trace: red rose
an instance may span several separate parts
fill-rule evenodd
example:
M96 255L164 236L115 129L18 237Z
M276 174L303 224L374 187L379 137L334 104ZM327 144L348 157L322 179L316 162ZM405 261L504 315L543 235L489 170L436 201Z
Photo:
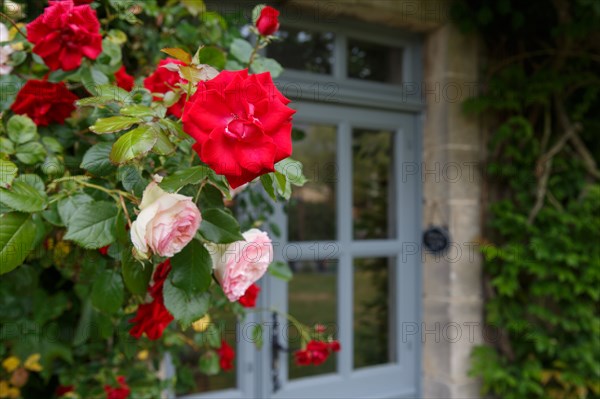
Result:
M18 114L24 114L28 116L39 126L46 126L54 122L60 124L64 123L65 119L70 116L75 107L74 103L78 98L66 88L65 83L52 83L40 80L28 80L18 93L14 102L11 107L12 111Z
M139 339L144 332L150 340L160 339L165 329L174 319L164 305L163 292L163 288L164 282L168 275L171 269L170 261L168 260L158 265L154 273L154 284L147 289L154 300L147 304L143 304L139 305L136 316L128 322L136 324L131 329L129 333L132 336Z
M338 352L341 350L341 346L339 342L340 341L335 340L328 343L329 349L333 352Z
M181 78L177 71L171 71L163 66L169 64L186 65L183 62L172 58L166 58L168 59L161 60L156 71L144 80L144 87L153 93L163 93L172 92L178 89L178 83L187 84L186 80ZM177 103L168 108L168 113L178 118L182 117L183 110L186 100L186 96L184 92L181 96ZM161 101L160 97L154 97L154 101Z
M309 366L311 363L311 356L309 351L305 350L299 350L294 353L294 355L296 364L300 366Z
M305 366L312 364L317 366L323 364L327 359L332 351L336 352L340 350L340 346L338 341L333 341L328 343L320 341L311 340L304 349L296 351L294 354L296 365Z
M120 66L122 67L115 73L115 77L117 86L127 91L131 91L133 88L135 83L134 81L134 77L128 74L124 66Z
M34 44L33 52L41 57L51 70L62 69L66 71L73 70L79 67L83 56L95 60L102 51L102 37L99 33L100 25L95 12L89 5L76 5L71 0L67 1L51 1L43 14L27 25L27 39Z
M279 28L280 24L278 20L279 11L274 8L269 6L265 6L261 11L260 15L256 22L256 26L260 34L264 36L273 35Z
M291 155L292 151L291 135L293 110L286 106L290 101L276 88L269 72L249 76L247 70L223 71L213 79L199 84L197 90L185 108L183 116L183 130L198 142L193 147L202 160L216 172L225 176L234 189L263 174L274 171L274 164Z
M241 305L247 308L252 308L256 306L256 301L261 289L257 284L253 284L249 286L244 294L238 301Z
M225 340L222 340L221 347L217 351L220 358L220 365L221 369L225 371L229 371L233 369L233 362L235 357L235 353L233 349L229 346Z
M127 399L130 394L130 389L126 382L125 378L122 376L118 376L117 381L120 387L113 387L109 385L105 385L104 388L106 395L107 399Z
M109 246L105 246L98 249L98 251L104 256L106 256L108 253Z
M58 398L59 397L66 395L67 393L74 392L75 390L74 386L70 385L71 386L66 386L60 385L56 388L55 393L55 394Z

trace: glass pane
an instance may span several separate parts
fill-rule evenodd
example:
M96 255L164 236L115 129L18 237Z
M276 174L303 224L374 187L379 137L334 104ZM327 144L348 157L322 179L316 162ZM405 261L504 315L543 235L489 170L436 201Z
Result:
M290 266L294 269L294 278L289 282L288 289L289 313L307 325L312 326L319 324L327 327L323 335L324 339L331 335L337 338L337 274L338 264L337 260L312 261L291 262ZM288 344L291 350L289 358L289 378L294 379L311 376L336 372L337 355L333 354L322 364L318 366L299 366L294 363L293 351L300 349L301 343L298 331L290 325L288 329Z
M268 49L268 56L277 60L286 68L324 74L331 74L334 59L333 54L334 48L335 34L331 32L319 32L287 27L282 27L278 35L282 40L271 44Z
M216 312L210 315L211 321L202 325L207 329L201 333L190 327L185 333L188 344L183 346L174 347L172 351L177 375L176 395L185 395L237 388L236 379L237 359L234 360L234 368L230 371L222 371L217 375L208 376L200 372L199 364L201 357L206 351L209 343L216 339L226 341L237 355L238 328L236 316L228 312ZM195 348L191 348L191 343L195 343Z
M336 240L336 202L335 183L337 174L336 161L336 127L324 125L302 125L298 124L294 127L305 136L294 144L293 158L303 163L304 167L304 173L309 181L302 187L293 187L292 196L288 205L288 225L289 241L330 240Z
M347 64L349 77L384 83L398 84L402 84L402 58L403 52L401 48L390 47L372 43L352 39L348 39L348 57Z
M393 341L390 341L390 337L394 337L392 317L393 312L389 305L394 303L393 292L390 288L393 280L393 258L372 258L368 259L355 259L354 264L354 368L359 368L381 364L395 362Z
M353 203L354 239L372 239L395 238L394 226L393 191L391 173L393 165L392 159L393 149L393 133L389 131L383 131L363 129L354 129L352 141L353 153Z

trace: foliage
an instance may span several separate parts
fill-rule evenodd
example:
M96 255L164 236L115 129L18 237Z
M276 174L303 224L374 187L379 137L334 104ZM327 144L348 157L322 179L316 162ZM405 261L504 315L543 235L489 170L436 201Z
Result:
M597 164L600 159L600 143L597 132L600 122L600 86L597 27L600 23L599 3L585 0L552 2L499 0L491 2L468 0L457 3L453 10L456 21L463 30L479 33L486 49L488 61L483 89L480 95L465 104L467 111L483 115L490 129L487 175L492 186L493 200L490 206L487 239L482 248L485 260L487 301L486 319L493 332L490 345L476 348L472 373L483 378L484 390L503 398L600 398L600 317L598 303L600 292L600 177Z
M198 328L198 322L218 313L239 320L246 314L241 304L229 301L214 278L208 244L225 244L243 240L243 230L264 226L274 202L289 199L292 185L303 185L302 165L288 157L273 167L275 171L252 183L252 187L235 199L228 181L199 160L192 148L194 140L182 131L181 121L167 110L181 98L189 100L198 85L224 70L249 68L251 73L270 72L274 78L283 70L277 62L259 54L259 50L274 40L274 36L258 36L251 45L250 40L258 33L252 25L242 37L240 26L252 22L244 20L244 9L224 16L206 9L202 1L134 1L101 0L90 2L101 23L102 53L95 59L83 58L81 66L69 71L50 69L26 38L27 24L44 11L48 1L11 2L2 20L11 30L9 41L11 74L1 74L0 125L0 318L0 359L9 362L2 369L0 395L5 395L10 384L10 397L54 397L56 388L74 388L71 397L104 398L111 386L130 388L132 397L160 397L163 390L173 388L175 381L158 377L158 370L165 353L178 351L200 353L199 370L210 377L220 371L217 353L222 344L220 323ZM186 247L171 258L168 277L157 277L158 264L165 265L165 258L155 253L146 259L132 249L130 230L141 206L142 193L155 178L164 192L188 196L202 213L200 228ZM63 122L44 126L25 115L15 115L10 109L20 88L32 79L62 84L79 98L75 112ZM173 323L159 340L131 337L131 320L150 297L168 310L180 326ZM159 60L168 55L185 63L174 70L187 83L164 93L151 93L143 84L143 78L154 71ZM136 78L136 85L129 91L119 87L117 75L122 67ZM289 280L292 276L287 264L273 263L271 274ZM25 359L25 382L15 381L14 359ZM237 218L236 206L243 211L243 217Z

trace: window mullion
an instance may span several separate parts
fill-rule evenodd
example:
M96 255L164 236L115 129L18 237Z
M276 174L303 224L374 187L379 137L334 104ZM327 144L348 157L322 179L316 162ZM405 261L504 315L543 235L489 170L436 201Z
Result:
M347 50L347 38L344 34L338 33L335 39L335 46L333 54L334 55L333 72L333 77L337 80L344 80L348 77L347 70L347 61L348 57Z

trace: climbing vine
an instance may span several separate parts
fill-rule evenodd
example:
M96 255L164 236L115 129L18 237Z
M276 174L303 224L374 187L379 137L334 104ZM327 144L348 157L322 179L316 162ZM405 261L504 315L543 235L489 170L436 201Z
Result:
M454 22L466 33L479 35L484 52L485 66L480 96L465 102L466 112L480 116L486 126L489 148L486 165L486 180L489 185L490 201L487 211L483 252L485 264L486 322L496 333L487 335L494 338L474 351L472 374L482 378L484 391L505 399L530 398L600 398L600 289L600 172L597 165L600 158L598 131L600 127L600 42L597 29L600 24L600 3L592 0L519 1L515 0L467 0L458 2L453 7Z

